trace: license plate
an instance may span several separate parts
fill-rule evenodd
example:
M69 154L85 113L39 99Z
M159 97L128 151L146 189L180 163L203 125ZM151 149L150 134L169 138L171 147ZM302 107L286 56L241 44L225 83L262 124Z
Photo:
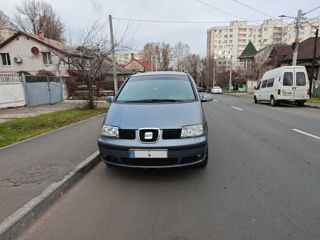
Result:
M166 149L155 149L151 150L143 149L130 149L129 152L129 157L132 158L168 158L168 150Z

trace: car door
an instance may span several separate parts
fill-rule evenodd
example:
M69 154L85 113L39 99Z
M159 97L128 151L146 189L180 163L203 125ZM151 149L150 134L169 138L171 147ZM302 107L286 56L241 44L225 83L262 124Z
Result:
M260 81L257 86L255 92L255 93L257 100L261 100L261 81Z
M288 100L292 100L293 98L293 92L295 87L294 84L294 70L292 69L286 69L283 75L281 83L281 99Z
M295 76L294 87L294 91L293 95L294 99L307 99L308 97L308 88L309 88L306 74L304 71L300 70L295 70Z
M267 97L267 84L268 80L264 80L261 85L261 94L260 99L263 100L269 100L269 97Z

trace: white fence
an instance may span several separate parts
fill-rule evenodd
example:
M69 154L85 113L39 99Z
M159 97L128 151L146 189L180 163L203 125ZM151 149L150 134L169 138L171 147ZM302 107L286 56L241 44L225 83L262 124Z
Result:
M19 75L17 74L11 74L9 75L5 74L1 74L0 77L0 108L15 107L23 106L26 105L25 96L24 86Z

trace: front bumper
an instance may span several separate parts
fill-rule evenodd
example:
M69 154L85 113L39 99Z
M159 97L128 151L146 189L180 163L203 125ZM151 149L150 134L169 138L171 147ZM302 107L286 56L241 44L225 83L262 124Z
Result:
M142 143L136 140L113 139L99 136L98 143L101 158L105 163L116 166L138 168L164 168L181 167L195 165L205 161L207 154L207 137L203 136L195 138L164 140L161 139L157 142L152 144L148 143ZM129 149L168 149L168 158L159 159L157 158L129 158Z

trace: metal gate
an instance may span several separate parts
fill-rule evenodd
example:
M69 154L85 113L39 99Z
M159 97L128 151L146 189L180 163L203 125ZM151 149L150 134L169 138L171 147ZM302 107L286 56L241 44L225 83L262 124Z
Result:
M42 76L26 75L22 75L23 80L25 88L26 97L26 101L28 106L35 106L48 104L52 104L63 101L62 79L61 77L53 76Z

